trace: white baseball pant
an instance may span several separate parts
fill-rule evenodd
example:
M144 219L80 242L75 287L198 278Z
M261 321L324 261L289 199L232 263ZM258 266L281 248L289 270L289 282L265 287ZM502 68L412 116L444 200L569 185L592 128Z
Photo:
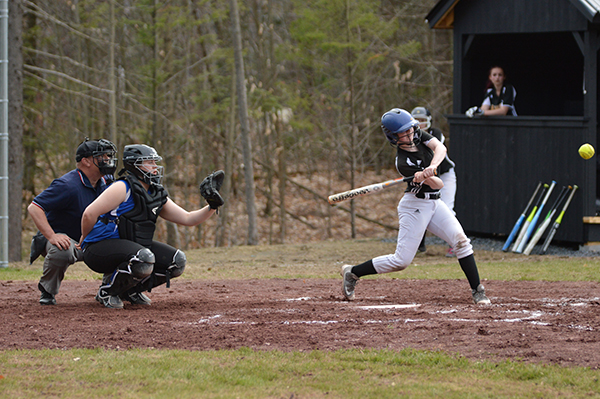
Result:
M373 265L378 274L403 270L412 262L426 229L446 242L453 248L458 260L473 254L472 246L461 225L453 213L443 201L416 198L413 193L405 193L398 205L399 229L396 250L394 254L380 256L373 258Z
M443 181L444 185L440 191L441 196L441 200L446 204L451 211L455 214L454 209L455 198L457 187L457 180L455 170L454 168L450 168L449 171L439 176L442 181Z

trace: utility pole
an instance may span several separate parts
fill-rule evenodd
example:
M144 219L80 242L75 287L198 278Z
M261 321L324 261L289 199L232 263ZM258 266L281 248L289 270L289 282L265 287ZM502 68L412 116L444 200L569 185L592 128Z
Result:
M9 255L8 246L9 235L8 230L9 225L8 188L8 150L9 144L8 121L8 0L0 0L0 268L7 268Z

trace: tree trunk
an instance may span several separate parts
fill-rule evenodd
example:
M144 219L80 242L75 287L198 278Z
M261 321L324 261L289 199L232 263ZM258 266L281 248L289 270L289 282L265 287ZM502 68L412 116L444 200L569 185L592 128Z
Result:
M35 186L35 178L38 172L36 163L37 137L36 131L40 130L40 118L33 113L21 110L29 118L29 122L24 124L22 133L24 146L23 153L23 185L26 192L30 194L26 201L27 205L38 193ZM37 26L37 18L31 12L23 16L25 29L25 32L35 31ZM23 42L23 46L32 49L37 49L37 34L30 34L22 38ZM38 100L31 90L27 92L21 91L23 98L23 103L32 107ZM23 60L23 65L37 65L36 54L28 54L27 61ZM9 6L15 4L10 1ZM17 19L10 17L13 21ZM17 1L21 4L21 0ZM22 55L22 51L18 52ZM36 84L35 82L30 84Z
M9 261L22 261L22 249L21 238L23 207L23 76L22 35L23 15L20 0L11 0L8 4L9 9L8 50L8 84L9 118L8 123L9 133L9 182L8 186L9 196L9 235L8 239L9 251Z
M152 20L154 36L153 51L152 80L152 91L151 110L152 114L151 143L152 146L156 146L159 142L158 123L158 84L157 80L158 76L157 69L159 64L158 61L159 50L158 45L158 33L157 20L158 0L154 0L154 5L152 13Z
M239 113L244 166L246 204L248 219L248 230L247 245L258 245L258 237L256 221L257 217L255 198L254 176L250 135L249 129L247 96L245 84L244 60L243 62L241 32L238 5L236 0L231 0L232 37L233 35L235 61L237 94L239 106Z
M218 225L219 229L217 236L216 246L229 246L230 242L228 238L228 223L232 198L231 197L233 182L233 163L235 144L235 115L236 103L235 99L236 89L236 79L231 79L231 102L229 118L229 125L226 130L225 149L225 163L224 167L225 177L221 192L225 201L225 203L220 212L220 216Z
M277 142L278 160L279 188L280 210L280 242L282 245L285 241L286 235L286 206L285 197L286 191L287 169L285 143L283 136L284 134L284 125L281 119L283 112L279 111L278 117L276 119L276 128Z
M117 124L116 120L117 116L116 103L116 78L115 55L115 32L116 28L115 11L115 0L110 0L110 47L109 51L110 57L109 78L110 92L109 96L110 100L109 110L110 120L110 136L113 143L117 144Z
M357 152L356 143L357 127L355 126L354 91L353 78L352 61L352 54L349 45L346 52L347 56L348 89L350 93L350 100L349 123L351 142L350 148L351 168L351 189L355 188L355 184L357 163ZM351 237L356 239L356 211L354 198L350 201L351 217ZM350 6L349 1L346 1L346 31L348 44L351 43L350 18Z

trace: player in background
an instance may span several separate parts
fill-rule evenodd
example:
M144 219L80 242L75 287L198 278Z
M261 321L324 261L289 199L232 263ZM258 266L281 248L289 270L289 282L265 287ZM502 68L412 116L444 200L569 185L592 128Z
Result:
M152 240L158 216L171 222L187 226L195 226L202 223L215 213L224 202L218 193L224 175L222 171L212 173L201 185L201 193L209 204L201 209L188 212L170 199L167 192L160 183L163 175L162 166L157 165L162 159L153 147L135 144L124 147L123 159L124 169L119 172L120 177L100 196L85 209L81 221L81 238L84 260L90 269L103 274L102 282L95 299L108 308L122 309L124 299L134 304L151 305L151 300L144 292L165 283L170 287L170 279L180 276L184 272L186 257L182 251L164 243ZM212 177L220 173L220 180L209 198L204 192L202 188L207 180L212 184Z
M455 169L455 164L447 155L438 168L437 172L444 184L440 192L441 196L441 200L445 202L449 209L455 214L454 207L457 184ZM429 110L424 107L420 106L415 108L411 111L411 115L419 122L420 129L430 134L439 140L443 145L445 142L445 137L441 130L432 126L432 116ZM426 252L425 237L425 233L419 247L420 252ZM447 257L454 257L455 255L451 247L449 247L446 254Z
M515 88L510 84L506 84L506 76L503 68L499 66L493 66L489 72L488 80L486 88L486 93L481 107L472 107L465 112L468 117L479 116L499 116L508 115L517 116L517 114L514 103L517 94Z
M407 188L397 207L399 222L399 229L395 254L379 256L355 266L349 265L342 266L341 273L343 279L342 292L346 300L353 300L356 285L361 276L385 273L404 270L413 260L422 237L426 229L444 240L454 249L459 263L468 280L473 300L477 304L489 304L490 300L486 297L484 287L481 283L471 244L455 215L443 201L439 201L443 181L436 174L436 170L446 157L446 147L437 139L428 133L421 131L419 124L407 110L395 108L383 114L381 122L383 132L390 143L397 148L396 167L401 176L414 176L413 181L408 183Z
M43 192L36 196L28 207L28 212L39 231L32 239L32 252L30 258L31 264L40 255L44 256L43 271L38 286L41 293L40 305L56 305L56 298L67 268L76 262L83 260L83 254L77 246L81 233L81 217L86 207L102 193L110 182L117 166L116 148L113 143L105 139L95 140L86 139L76 149L76 168L56 179Z

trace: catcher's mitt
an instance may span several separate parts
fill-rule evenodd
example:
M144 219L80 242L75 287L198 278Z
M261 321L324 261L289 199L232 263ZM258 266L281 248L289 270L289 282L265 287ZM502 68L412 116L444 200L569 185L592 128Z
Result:
M200 187L200 193L205 199L211 209L217 209L225 203L219 192L223 182L225 176L224 171L220 170L214 172L210 174L201 182Z

